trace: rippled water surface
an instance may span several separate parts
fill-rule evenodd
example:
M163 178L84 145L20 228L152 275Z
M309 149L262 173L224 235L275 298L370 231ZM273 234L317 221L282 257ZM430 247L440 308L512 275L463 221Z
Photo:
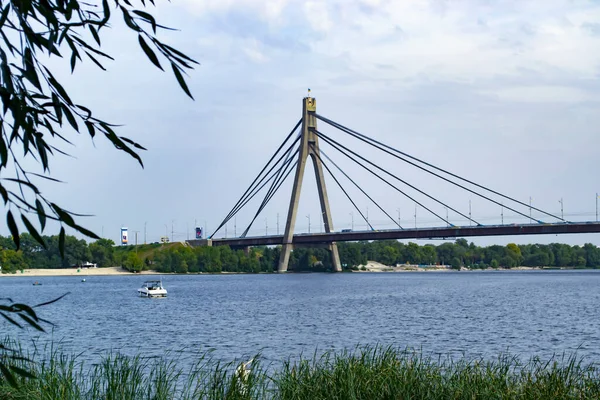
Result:
M249 275L218 275L162 276L163 282L169 293L168 299L149 299L136 297L136 291L146 276L87 276L85 284L80 277L0 277L0 296L29 304L47 301L69 292L61 301L39 309L40 316L56 323L53 333L40 335L30 330L25 337L60 341L64 350L85 353L85 358L92 359L109 350L119 350L127 354L161 355L166 351L213 349L215 356L228 361L261 352L267 361L279 361L286 357L328 349L352 348L358 345L379 344L418 348L429 354L480 356L491 358L506 350L524 357L535 355L547 358L554 353L576 353L596 362L600 361L600 271L517 271L513 272L464 272ZM13 334L17 331L4 322L0 322L1 330ZM41 286L32 286L34 280L42 282Z

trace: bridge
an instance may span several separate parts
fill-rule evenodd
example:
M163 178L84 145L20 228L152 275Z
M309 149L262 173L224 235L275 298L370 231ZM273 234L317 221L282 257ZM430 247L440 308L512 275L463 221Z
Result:
M597 210L595 222L572 222L526 203L460 176L344 126L316 113L316 99L310 96L303 98L303 113L300 119L215 231L207 239L187 240L191 246L214 246L225 245L237 248L245 248L256 246L281 245L282 249L277 272L287 272L291 249L295 247L316 246L329 248L334 271L342 271L336 242L402 239L445 239L488 236L592 233L600 233ZM369 146L398 161L418 169L471 194L529 219L532 223L518 224L485 225L476 221L469 212L465 214L356 152L317 129L318 120L360 141L363 147ZM387 212L358 184L324 152L319 147L320 140L358 165L401 195L409 199L442 222L446 226L425 228L405 228ZM294 234L294 230L304 173L309 156L312 159L323 220L324 233ZM248 231L272 198L293 171L295 173L284 234L247 237ZM369 229L358 231L350 230L334 231L325 178L325 170L366 222ZM333 167L351 183L396 225L396 229L379 230L374 228L333 172ZM230 238L214 237L220 230L269 183L265 196L249 224L239 237ZM448 209L470 221L468 226L457 226L449 222ZM445 219L432 205L426 206L423 198L447 209ZM532 218L532 209L553 221L549 222ZM529 208L529 216L524 212L523 207Z

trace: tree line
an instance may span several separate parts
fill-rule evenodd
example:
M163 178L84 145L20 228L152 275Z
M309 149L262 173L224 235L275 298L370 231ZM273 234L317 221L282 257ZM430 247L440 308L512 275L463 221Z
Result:
M155 270L162 272L191 273L248 272L253 273L276 271L280 253L280 247L256 247L243 251L224 246L194 248L177 243L130 246L116 246L111 239L100 239L90 243L69 235L65 236L65 258L61 257L59 249L59 236L45 236L46 249L30 235L24 232L20 237L20 247L17 251L11 237L0 237L0 265L4 274L30 268L63 268L76 267L88 262L95 263L99 267L122 266L130 271ZM600 248L590 243L581 246L556 243L545 245L538 244L518 245L512 243L505 246L495 245L480 247L461 238L453 242L446 242L436 246L431 244L419 245L412 242L406 244L394 240L384 241L337 243L343 270L356 270L371 260L387 265L407 264L448 265L453 268L512 268L518 266L600 268ZM332 267L328 250L320 248L298 248L290 255L289 270L298 271L327 271Z

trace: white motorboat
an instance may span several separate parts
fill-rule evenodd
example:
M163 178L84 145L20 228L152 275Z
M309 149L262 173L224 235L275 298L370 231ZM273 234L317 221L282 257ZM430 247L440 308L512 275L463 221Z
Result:
M163 286L161 280L150 280L143 283L142 287L138 289L138 293L139 293L141 297L167 297L167 290Z

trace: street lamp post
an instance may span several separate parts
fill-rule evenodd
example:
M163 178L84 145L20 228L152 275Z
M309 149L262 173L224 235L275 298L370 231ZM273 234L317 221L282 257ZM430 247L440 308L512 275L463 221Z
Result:
M400 208L397 208L398 216L398 226L401 227L401 213Z
M530 219L530 223L532 223L532 198L530 195L529 199L529 203Z
M348 213L350 214L351 218L351 229L353 232L354 228L354 225L353 212Z
M473 225L472 224L471 211L471 200L469 200L469 226Z
M415 211L414 216L415 226L415 230L417 227L417 204L415 204Z
M563 201L562 197L559 201L559 202L561 205L561 219L564 221L563 203Z
M306 217L308 218L308 233L310 233L310 226L311 228L310 221L310 215L309 213Z

